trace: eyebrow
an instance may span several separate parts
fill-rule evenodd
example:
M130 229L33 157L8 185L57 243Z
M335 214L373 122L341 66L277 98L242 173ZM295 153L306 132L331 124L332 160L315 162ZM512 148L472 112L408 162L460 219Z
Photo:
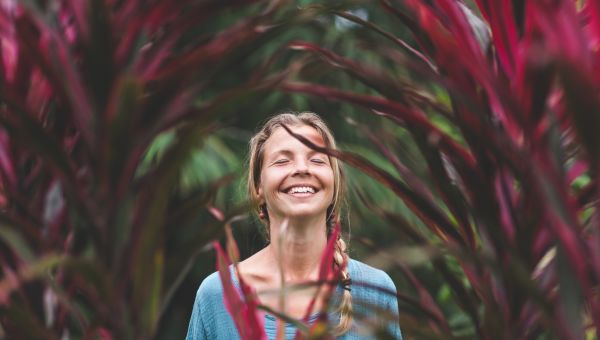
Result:
M292 153L293 152L287 149L279 149L281 150L277 150L269 155L270 156L276 156L282 154L287 155L291 155Z
M269 155L269 158L283 154L284 155L288 156L293 154L294 153L290 150L286 149L279 149L281 150L276 150L276 151ZM315 154L324 154L324 153L314 150L310 150L308 153L309 156L311 156Z

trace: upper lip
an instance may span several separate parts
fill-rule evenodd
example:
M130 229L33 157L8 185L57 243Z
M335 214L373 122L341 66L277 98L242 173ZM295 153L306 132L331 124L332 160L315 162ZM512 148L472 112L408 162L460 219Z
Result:
M315 185L302 183L303 184L296 184L290 185L284 188L282 191L287 193L289 190L295 187L309 187L313 189L314 189L315 193L319 191L319 190Z

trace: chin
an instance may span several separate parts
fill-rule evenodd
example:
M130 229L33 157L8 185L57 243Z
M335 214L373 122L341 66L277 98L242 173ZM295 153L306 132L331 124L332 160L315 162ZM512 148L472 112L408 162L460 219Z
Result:
M313 210L308 210L308 209L304 211L300 210L297 210L286 215L291 219L298 219L296 220L303 219L317 219L321 217L324 217L325 213L326 212L320 211L316 212Z

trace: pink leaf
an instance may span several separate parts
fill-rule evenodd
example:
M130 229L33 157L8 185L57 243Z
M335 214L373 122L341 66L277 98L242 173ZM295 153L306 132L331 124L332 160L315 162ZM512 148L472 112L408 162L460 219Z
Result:
M577 160L570 168L567 173L567 177L566 179L567 183L570 183L583 174L588 171L589 167L589 165L586 161L582 160Z
M590 46L588 47L592 52L593 50L595 55L596 69L595 76L597 81L600 82L600 67L597 66L600 61L600 54L599 50L600 46L600 0L587 0L585 9L589 15L589 20L588 29L589 35L588 39Z
M343 267L347 266L347 261L337 268L334 265L335 246L339 235L341 226L339 222L337 222L329 238L320 260L319 273L318 281L322 283L328 282L331 280L335 282L339 280L341 271L343 270ZM327 324L328 315L327 314L328 302L333 294L335 285L327 283L324 290L326 291L323 305L318 318L313 325L316 325L320 323ZM307 307L303 320L306 323L308 323L318 296L321 290L321 285ZM301 339L302 337L298 329L296 333L296 339Z
M515 73L516 56L518 45L518 37L515 19L513 14L512 1L477 0L478 7L490 25L492 33L492 38L500 64L504 71L506 77L510 79Z
M268 339L264 330L263 317L262 313L257 312L258 303L257 298L252 290L244 281L239 274L238 278L243 295L241 297L233 282L229 268L231 263L228 256L223 250L218 242L214 241L213 244L217 252L217 267L223 288L223 294L225 306L232 318L238 330L241 339L247 340Z
M10 146L10 141L8 136L4 130L0 130L0 167L2 175L9 185L14 186L16 185L16 175L14 167L14 161L11 157Z
M500 223L506 236L508 242L513 243L515 236L515 228L513 216L513 207L511 194L514 190L510 186L513 182L513 178L504 172L503 171L499 171L494 184L495 188L495 192L498 202L500 217Z

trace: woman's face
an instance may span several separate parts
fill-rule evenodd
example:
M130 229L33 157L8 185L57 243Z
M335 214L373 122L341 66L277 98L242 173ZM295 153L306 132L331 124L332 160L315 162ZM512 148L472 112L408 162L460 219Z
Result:
M274 218L281 220L285 218L314 218L320 215L324 216L333 199L334 191L334 174L328 156L313 150L306 146L288 133L285 129L280 127L275 129L263 146L263 159L258 192L261 203L266 203L270 221ZM292 131L303 136L319 146L325 146L323 139L316 129L306 125L290 126Z

